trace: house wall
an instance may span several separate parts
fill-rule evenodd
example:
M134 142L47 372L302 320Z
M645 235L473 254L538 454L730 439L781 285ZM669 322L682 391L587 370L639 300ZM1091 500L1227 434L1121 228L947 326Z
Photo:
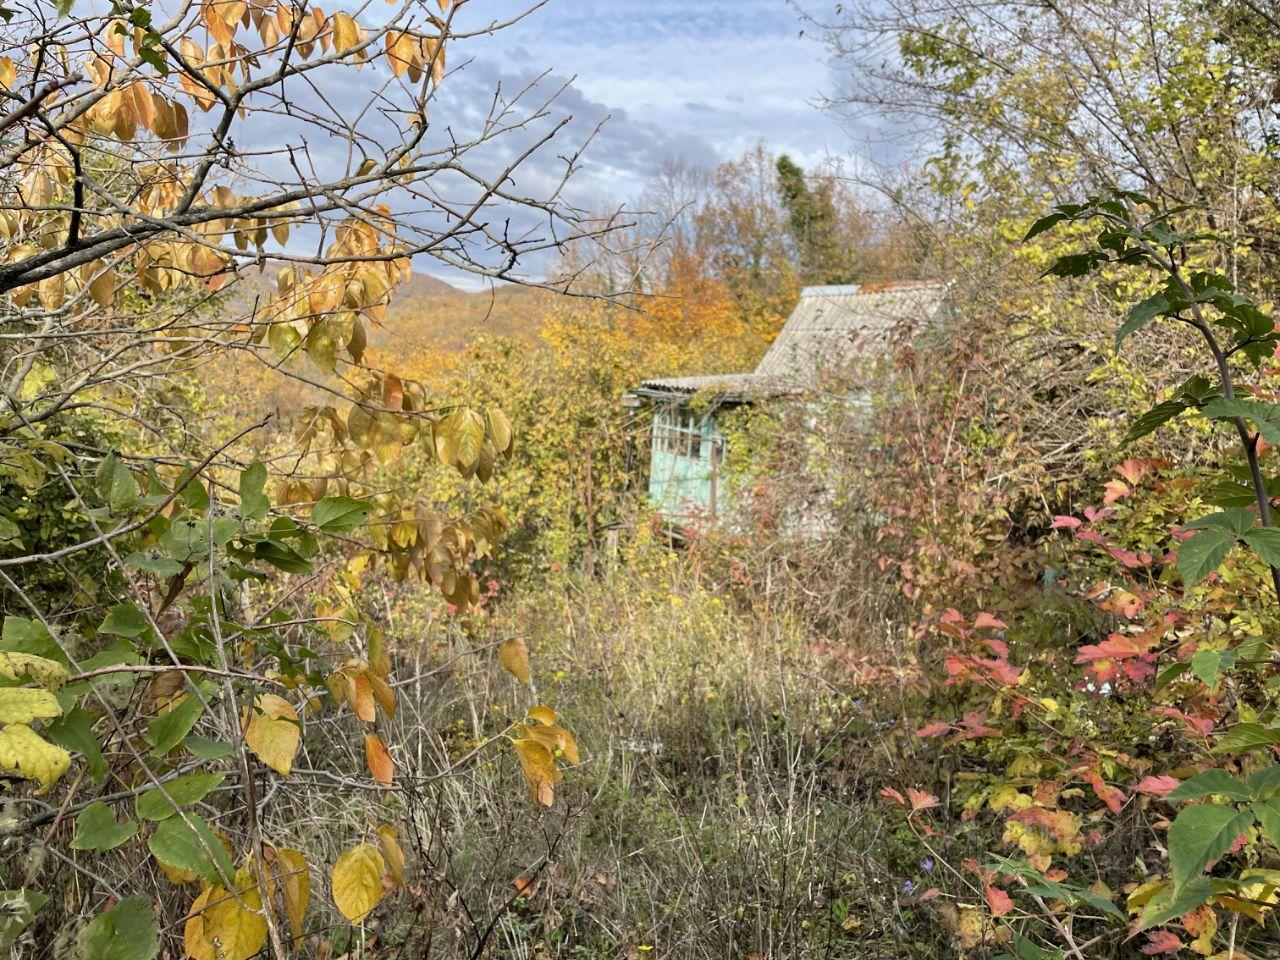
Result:
M719 476L726 441L718 427L714 413L696 413L686 405L667 404L655 406L652 423L649 497L655 508L672 519L713 520L723 513Z

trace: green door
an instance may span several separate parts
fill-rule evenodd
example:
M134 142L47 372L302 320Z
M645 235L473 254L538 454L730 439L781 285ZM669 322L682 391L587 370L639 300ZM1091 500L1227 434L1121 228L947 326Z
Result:
M718 473L723 456L725 440L716 427L714 414L701 415L684 406L668 405L655 408L653 420L649 485L650 500L658 511L673 519L714 520L723 512L723 504L719 502Z

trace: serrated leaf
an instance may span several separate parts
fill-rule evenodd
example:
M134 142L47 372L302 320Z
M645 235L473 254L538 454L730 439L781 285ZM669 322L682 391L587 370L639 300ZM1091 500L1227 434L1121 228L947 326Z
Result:
M1144 327L1168 308L1169 304L1167 297L1162 293L1156 293L1131 308L1124 322L1116 333L1115 344L1117 348L1121 345L1126 337Z
M192 872L210 884L217 884L233 874L233 867L225 846L199 815L186 811L182 817L174 816L161 821L155 831L148 840L148 847L157 860L173 869Z
M1280 848L1280 801L1274 800L1253 803L1252 810L1257 819L1264 837L1275 847Z
M1173 419L1186 410L1188 405L1176 400L1166 400L1152 408L1134 420L1125 437L1125 442L1131 442L1151 433L1165 423Z
M104 802L94 802L84 809L76 819L75 836L70 845L73 849L91 851L104 851L112 849L126 842L138 833L139 825L135 821L118 822L113 809Z
M1236 650L1198 650L1191 659L1191 668L1194 674L1211 690L1216 689L1219 677L1233 666L1237 656Z
M185 807L197 802L225 780L225 773L203 772L183 775L160 786L150 788L141 794L136 801L136 813L140 819L158 821L173 816L179 807Z
M1180 888L1192 879L1201 875L1205 868L1228 852L1240 836L1253 822L1253 814L1247 811L1238 811L1233 807L1216 804L1196 804L1182 810L1169 829L1167 839L1171 873L1175 889Z
M334 865L331 877L331 887L334 901L340 912L353 924L362 922L381 901L384 890L382 878L387 869L380 851L368 844L360 844L342 855Z
M1263 800L1270 800L1280 788L1280 765L1274 765L1254 772L1246 778L1246 784L1254 799Z
M77 939L80 960L152 960L159 952L159 927L153 903L145 897L136 896L124 899L97 916L82 930Z
M1068 218L1065 213L1058 211L1042 217L1036 220L1023 238L1022 242L1025 243L1055 226Z
M1252 794L1242 782L1235 777L1223 770L1214 769L1195 775L1182 783L1164 798L1168 801L1177 802L1198 799L1211 795L1222 795L1234 800L1249 800Z
M1235 536L1229 531L1218 528L1209 528L1201 531L1181 544L1177 552L1177 568L1187 585L1194 585L1216 569L1230 551L1236 544Z
M1270 566L1280 568L1280 529L1273 527L1261 527L1244 533L1244 540L1248 548L1261 559Z
M288 701L274 694L262 694L258 699L251 716L246 717L245 742L253 753L264 763L284 776L288 776L301 741L301 733L295 709Z
M1243 753L1257 748L1270 746L1280 743L1280 729L1267 728L1257 723L1240 723L1231 728L1218 740L1213 749L1213 753Z

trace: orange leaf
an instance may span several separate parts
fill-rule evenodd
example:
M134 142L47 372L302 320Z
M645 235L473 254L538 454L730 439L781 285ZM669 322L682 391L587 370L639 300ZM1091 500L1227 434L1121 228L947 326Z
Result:
M367 733L365 739L365 754L366 762L371 774L376 781L385 786L389 786L393 782L394 774L393 762L385 743L380 737L373 733Z

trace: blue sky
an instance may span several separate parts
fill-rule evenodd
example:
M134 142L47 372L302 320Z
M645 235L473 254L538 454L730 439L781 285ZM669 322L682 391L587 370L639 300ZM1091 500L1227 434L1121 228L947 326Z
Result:
M460 41L450 51L450 70L466 65L444 85L434 118L474 119L487 105L497 81L511 91L547 70L552 74L545 85L574 78L572 88L563 95L555 110L573 117L566 145L589 132L605 115L611 117L585 157L570 196L590 207L635 198L658 163L673 155L708 166L740 154L760 140L807 163L850 154L854 145L837 120L816 106L817 99L834 86L819 42L801 34L800 17L787 0L551 0L519 24L488 36ZM462 8L453 23L457 33L526 11L532 0L478 0ZM521 173L527 184L558 175L554 152Z

